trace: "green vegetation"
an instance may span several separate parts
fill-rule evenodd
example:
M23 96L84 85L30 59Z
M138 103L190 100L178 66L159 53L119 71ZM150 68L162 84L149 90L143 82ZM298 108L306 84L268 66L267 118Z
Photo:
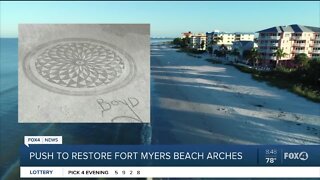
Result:
M213 53L213 46L217 44L221 41L223 41L223 37L221 36L219 36L215 35L211 40L209 43L208 48L209 53L212 55Z
M188 37L186 37L182 39L180 38L175 38L172 42L172 44L181 48L187 48L188 47L190 38Z
M306 67L308 64L309 59L307 55L303 53L301 54L299 54L295 56L294 60L295 64L296 64L300 67Z
M172 44L177 45L181 45L182 43L182 39L180 38L175 38L172 42Z
M228 51L227 45L226 47L223 43L219 48L219 51L217 48L214 52L214 54L218 57L226 57L227 54L231 52Z
M288 89L288 90L315 102L320 102L320 59L315 59L309 60L305 62L305 55L301 55L295 58L297 62L304 62L304 65L300 65L294 68L288 68L280 66L271 71L259 71L253 68L250 68L245 66L235 65L236 68L243 72L252 74L253 79L260 81L265 81L274 86L281 88Z
M249 51L249 56L248 58L250 63L254 65L255 66L259 64L260 64L260 60L261 58L259 53L257 49L256 48L252 48L250 52Z
M204 49L205 45L205 41L203 40L202 39L200 46L201 49Z
M172 42L173 45L175 45L174 48L180 49L176 51L179 52L185 52L189 55L194 57L201 58L201 56L196 56L192 54L201 54L207 51L203 50L200 50L189 48L189 40L190 38L188 37L184 37L186 38L175 38ZM203 42L202 40L200 45L201 49L203 49L205 44L204 40Z
M256 66L260 64L261 62L261 58L260 54L256 48L252 48L251 50L245 50L243 53L243 57L248 60L248 63L253 66Z
M274 55L276 56L276 66L278 66L279 62L280 59L288 55L289 54L285 53L283 49L281 48L282 49L278 48L275 53Z

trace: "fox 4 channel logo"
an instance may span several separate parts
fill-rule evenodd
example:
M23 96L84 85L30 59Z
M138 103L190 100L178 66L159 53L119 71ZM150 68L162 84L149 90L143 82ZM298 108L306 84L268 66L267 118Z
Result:
M308 153L304 151L300 152L284 152L284 160L297 160L306 161L309 157Z

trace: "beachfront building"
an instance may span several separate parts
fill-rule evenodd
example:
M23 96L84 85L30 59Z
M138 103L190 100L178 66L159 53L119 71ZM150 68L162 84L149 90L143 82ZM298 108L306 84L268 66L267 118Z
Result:
M191 31L187 32L185 32L181 33L181 39L188 38L189 38L193 35Z
M234 40L235 42L235 34L233 33L219 32L221 31L216 30L212 32L206 32L207 40L208 47L212 47L213 51L219 48L222 44L226 46L227 48L231 50L232 44Z
M235 41L253 41L255 40L254 33L246 33L236 32L235 35Z
M234 41L232 47L232 51L235 51L239 53L238 55L235 55L231 53L229 56L229 59L233 59L235 61L239 61L245 63L247 62L247 58L246 60L244 56L245 51L249 51L253 48L257 48L258 47L257 43L256 43L252 40L253 41L249 40L251 41L246 40L246 41L241 40L239 41Z
M207 42L206 42L208 46L206 47L212 47L213 51L217 49L222 45L226 46L229 49L227 50L231 50L232 48L233 43L236 41L254 41L254 34L252 33L231 33L221 32L217 30L214 30L216 31L206 33L207 38Z
M198 50L206 50L206 35L203 33L196 33L198 34L194 34L190 37L189 42L189 48L195 49Z
M311 58L320 57L320 28L318 27L305 26L294 24L293 25L283 26L279 26L273 27L258 31L259 35L258 40L258 50L261 55L262 59L265 63L276 64L277 61L282 64L291 60L298 54L303 53L307 54L307 56ZM286 55L280 58L275 56L277 49L282 49Z

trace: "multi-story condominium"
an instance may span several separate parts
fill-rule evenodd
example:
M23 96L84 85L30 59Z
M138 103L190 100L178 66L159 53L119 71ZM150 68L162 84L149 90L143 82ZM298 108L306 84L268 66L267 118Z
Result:
M213 47L211 48L215 49L219 48L222 44L225 45L230 51L232 48L233 42L238 41L254 41L254 34L252 33L230 33L215 31L206 33L208 47Z
M239 32L235 33L235 41L254 41L254 33L244 33Z
M316 57L320 57L320 28L318 27L304 26L295 24L293 25L283 26L279 26L273 27L259 31L258 30L259 35L258 40L258 51L260 52L262 59L266 63L270 63L274 64L278 61L292 60L297 54L304 53L308 55L308 57L312 58ZM277 59L275 54L278 49L282 49L286 55L283 57Z
M193 49L201 50L205 50L206 48L206 35L203 33L197 33L199 34L194 34L190 37L189 42L189 47Z
M181 39L188 37L189 38L193 35L191 31L187 32L185 32L181 33Z

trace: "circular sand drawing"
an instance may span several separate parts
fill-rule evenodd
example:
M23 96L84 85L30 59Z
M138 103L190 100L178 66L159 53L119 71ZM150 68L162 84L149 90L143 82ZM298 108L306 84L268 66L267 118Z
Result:
M64 94L75 95L92 95L111 92L111 91L122 87L130 82L134 76L135 70L135 65L133 60L127 53L108 43L90 39L64 39L47 43L36 48L25 57L23 67L27 77L36 84L48 90Z

